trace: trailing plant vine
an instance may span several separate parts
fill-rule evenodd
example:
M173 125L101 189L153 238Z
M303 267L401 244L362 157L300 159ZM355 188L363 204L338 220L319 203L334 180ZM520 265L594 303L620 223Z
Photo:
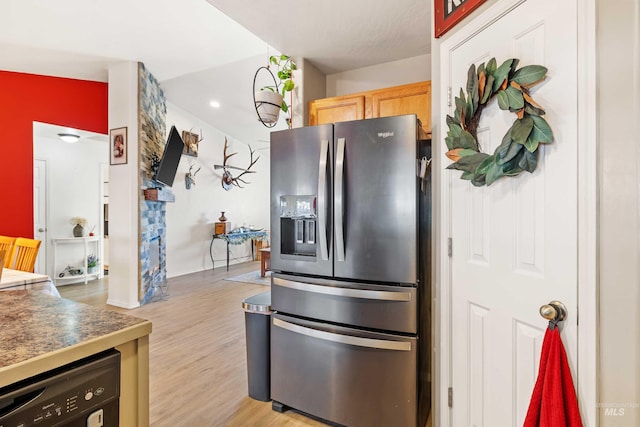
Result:
M552 130L544 118L545 112L541 106L534 101L530 94L530 88L546 78L547 68L539 65L530 65L517 69L519 59L508 59L498 67L496 59L492 58L487 64L471 65L468 71L466 94L461 87L459 96L455 98L455 111L453 116L447 115L446 122L449 129L445 141L448 148L447 157L454 162L446 168L462 171L461 179L468 180L475 186L490 185L502 176L515 176L524 171L532 173L537 167L539 144L551 143L553 139ZM516 114L516 119L492 155L482 152L477 137L477 132L482 110L496 97L499 108Z

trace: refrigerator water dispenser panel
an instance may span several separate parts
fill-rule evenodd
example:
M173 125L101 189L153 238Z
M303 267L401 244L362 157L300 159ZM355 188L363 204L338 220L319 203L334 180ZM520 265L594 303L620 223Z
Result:
M281 248L281 254L287 255L307 257L315 257L316 253L316 222L317 210L316 201L317 197L314 195L296 196L292 195L280 196Z
M301 196L287 195L280 197L280 204L281 212L280 217L297 218L316 218L316 195Z

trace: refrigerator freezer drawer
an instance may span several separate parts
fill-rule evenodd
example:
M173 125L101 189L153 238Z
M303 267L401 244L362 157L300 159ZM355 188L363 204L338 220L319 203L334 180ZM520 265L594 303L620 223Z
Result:
M272 399L285 405L332 422L352 427L365 426L415 426L417 414L417 383L416 374L417 338L370 332L335 326L274 314L272 318L271 335L271 393Z
M348 282L278 274L273 274L272 287L272 309L284 313L336 323L358 326L360 327L413 334L417 333L417 288Z

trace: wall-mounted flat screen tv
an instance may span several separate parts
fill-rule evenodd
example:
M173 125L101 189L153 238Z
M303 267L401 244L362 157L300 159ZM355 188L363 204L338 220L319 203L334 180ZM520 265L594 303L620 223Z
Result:
M184 143L175 126L172 126L169 133L162 157L161 159L156 173L155 180L170 187L172 186L184 147Z

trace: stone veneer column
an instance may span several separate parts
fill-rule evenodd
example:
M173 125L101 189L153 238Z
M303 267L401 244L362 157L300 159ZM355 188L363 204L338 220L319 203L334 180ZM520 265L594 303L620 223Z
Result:
M158 81L146 68L144 64L140 63L138 84L139 126L138 132L139 136L139 202L139 297L142 304L152 301L156 296L158 288L152 285L163 284L166 280L166 202L145 200L143 192L144 188L152 188L159 185L153 179L150 169L152 156L156 154L160 159L166 142L166 100ZM151 250L150 241L159 238L159 269L156 273L149 270L158 260L150 259L158 255Z

